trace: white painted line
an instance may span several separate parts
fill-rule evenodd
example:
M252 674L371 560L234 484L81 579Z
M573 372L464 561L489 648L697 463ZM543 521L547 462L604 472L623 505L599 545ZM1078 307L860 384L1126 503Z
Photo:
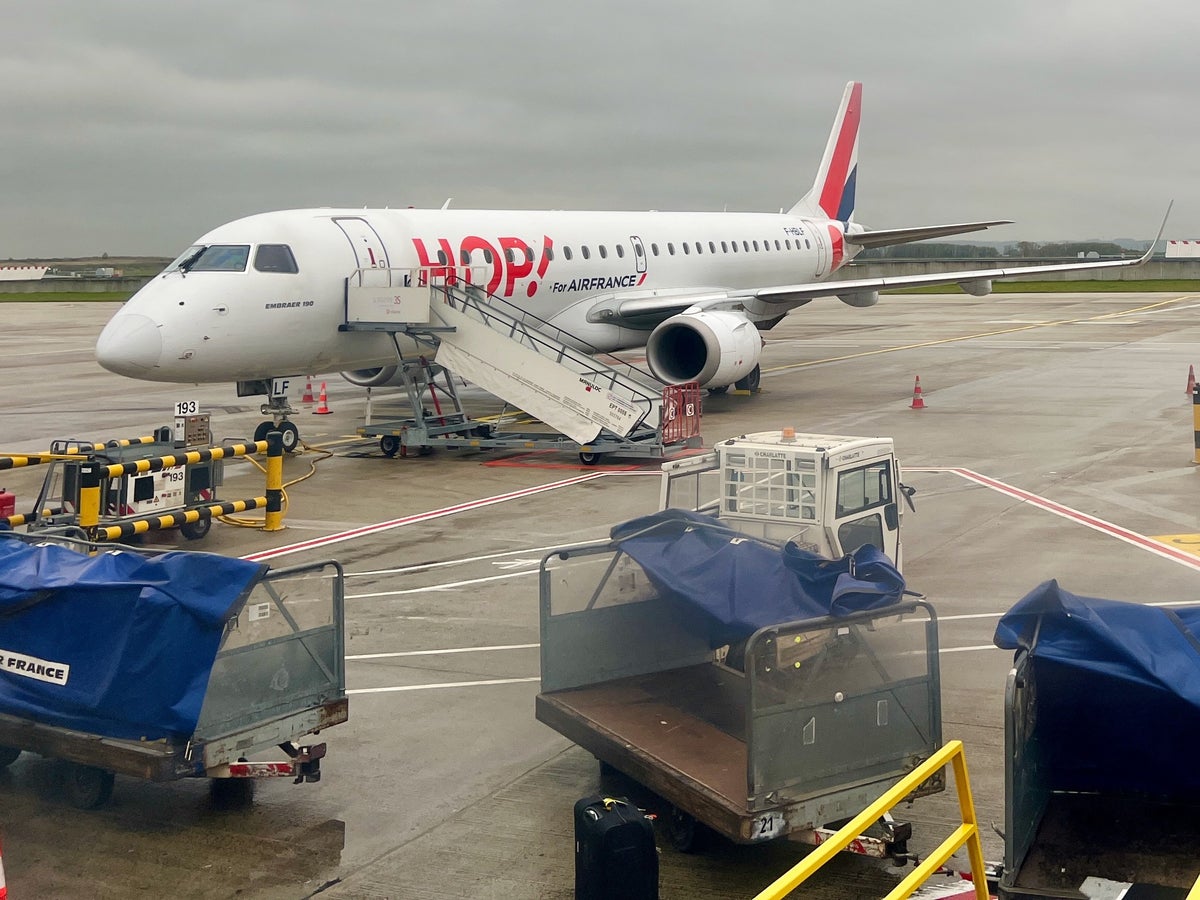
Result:
M432 562L387 569L345 573L345 578L393 574L403 574L496 559L500 559L520 554L540 554L533 564L539 564L542 557L555 551L570 547L605 543L608 538L600 538L569 545L562 544L544 547L518 549L470 557L463 557L451 560Z
M541 644L535 643L528 644L502 645L479 647L467 647L429 650L407 651L369 654L347 655L345 660L364 660L403 657L453 654L475 652L486 652L510 650L539 648Z
M989 650L993 651L1002 649L993 644L979 645L962 647L946 648L939 648L939 653L952 653L974 651Z
M347 690L345 694L368 694L458 688L538 682L540 677L485 680L447 683L410 685L378 688L353 689Z
M530 496L564 487L582 483L612 474L626 474L603 471L586 474L563 480L464 503L358 528L269 550L247 555L241 558L253 561L262 561L306 550L317 549L333 544L443 517Z
M412 594L446 592L468 586L520 577L536 576L539 571L533 569L454 582L444 583L414 588L346 595L345 600L356 600L381 597L392 597Z
M1200 557L1173 548L1138 533L1050 500L964 468L954 467L905 467L905 471L916 471L936 473L945 472L953 474L1013 498L1113 537L1151 553L1200 572Z

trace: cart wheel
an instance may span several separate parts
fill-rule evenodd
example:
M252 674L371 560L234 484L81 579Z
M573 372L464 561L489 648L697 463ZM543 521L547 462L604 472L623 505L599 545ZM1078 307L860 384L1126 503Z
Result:
M668 838L673 848L682 853L692 853L699 852L703 847L707 834L705 826L697 821L694 817L672 805L669 809L666 819L666 826Z
M212 778L210 782L210 798L213 806L220 809L243 809L252 805L255 789L255 780L251 778Z
M581 463L585 465L592 466L596 465L601 461L603 454L592 451L581 451L578 455Z
M379 442L381 451L386 457L391 458L395 456L400 449L400 441L398 437L394 435L382 435Z
M184 523L179 526L180 533L188 540L197 540L206 536L211 528L211 518L201 518L194 522Z
M73 807L83 810L99 808L111 798L115 779L113 773L99 768L73 763L65 763L62 780L63 790L66 798Z
M715 396L727 393L729 389L729 385L720 385L722 386L711 387L707 389L708 393Z
M22 751L20 749L3 746L0 746L0 770L6 768L14 762L20 755Z

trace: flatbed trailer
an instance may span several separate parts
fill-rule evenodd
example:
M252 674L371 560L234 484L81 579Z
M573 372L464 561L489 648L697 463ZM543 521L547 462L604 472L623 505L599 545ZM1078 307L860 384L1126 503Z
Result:
M348 700L345 694L343 580L341 566L333 560L268 571L256 580L226 624L208 680L195 730L186 736L131 739L52 724L45 718L0 712L0 769L9 766L25 751L61 761L65 768L64 788L67 800L79 808L93 808L108 801L117 774L162 783L192 776L219 779L290 777L297 783L318 781L326 744L301 744L302 740L348 720ZM56 537L58 541L83 549L96 546ZM0 538L34 543L28 536L8 534ZM270 760L256 760L265 751L273 751Z
M654 589L638 564L612 544L562 550L543 559L540 574L541 690L536 699L537 718L666 801L668 837L681 850L693 849L697 822L737 843L754 843L784 836L819 844L832 824L852 817L941 746L941 724L936 615L928 602L911 601L864 613L791 622L759 629L741 646L714 650L699 615ZM904 858L909 825L887 821L876 841L864 836L853 849L873 855ZM945 789L940 772L913 795L920 796Z

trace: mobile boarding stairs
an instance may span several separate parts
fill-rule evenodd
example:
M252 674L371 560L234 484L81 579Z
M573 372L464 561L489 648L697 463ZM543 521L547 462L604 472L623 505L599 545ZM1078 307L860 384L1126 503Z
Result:
M380 437L381 450L388 456L414 448L422 452L434 444L447 447L577 449L583 462L593 463L606 454L661 457L667 448L699 447L699 385L669 385L663 390L651 375L629 364L611 364L598 359L586 344L539 318L487 292L480 285L482 269L442 266L410 269L358 269L347 278L344 331L384 331L392 334L414 419L359 428L360 435ZM494 425L467 417L447 369L544 422L558 434L499 432ZM436 352L435 362L402 353L399 335ZM423 409L422 394L428 388L437 408L433 416ZM446 399L448 408L437 400L437 391Z

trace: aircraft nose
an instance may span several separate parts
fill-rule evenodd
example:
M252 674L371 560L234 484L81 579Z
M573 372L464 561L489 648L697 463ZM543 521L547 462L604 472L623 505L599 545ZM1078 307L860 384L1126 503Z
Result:
M144 315L119 313L107 324L98 339L96 347L96 358L100 365L111 372L131 377L142 377L159 365L162 352L162 340L158 324Z

